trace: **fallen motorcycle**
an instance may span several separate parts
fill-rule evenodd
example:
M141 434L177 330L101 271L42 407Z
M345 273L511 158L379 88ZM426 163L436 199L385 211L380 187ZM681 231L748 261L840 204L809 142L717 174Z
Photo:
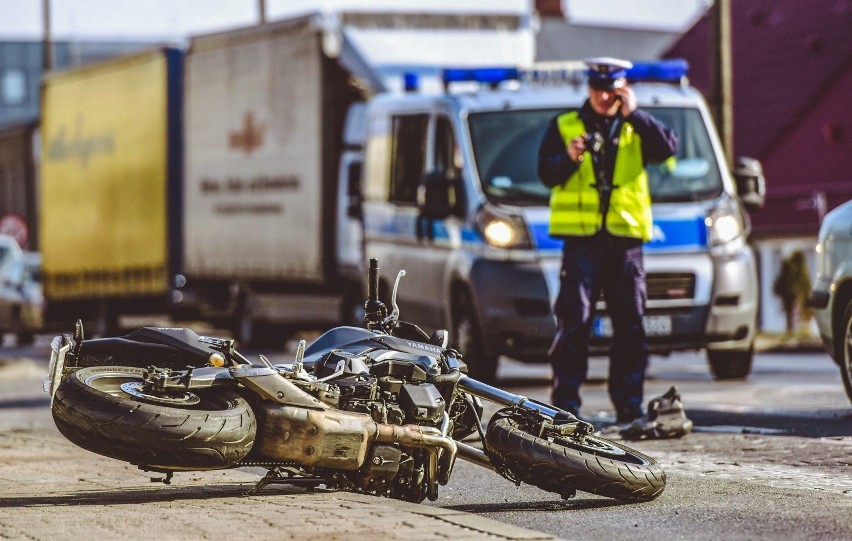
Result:
M236 351L234 340L200 336L188 329L144 327L123 336L85 340L79 320L74 334L54 338L46 389L52 396L52 415L60 432L73 443L95 453L134 464L146 471L161 472L168 483L174 472L258 466L268 471L252 490L253 494L272 482L357 491L415 502L438 498L438 486L448 483L457 457L497 472L516 484L528 483L567 499L582 491L633 502L653 500L665 489L665 473L654 460L624 445L593 435L593 427L567 412L485 384L467 376L467 368L460 354L449 346L445 330L428 335L417 326L400 320L396 297L403 271L399 272L393 289L391 314L378 297L378 261L370 260L364 328L339 326L324 333L307 348L302 340L291 364L273 364L261 354L255 363ZM500 408L483 423L483 399Z

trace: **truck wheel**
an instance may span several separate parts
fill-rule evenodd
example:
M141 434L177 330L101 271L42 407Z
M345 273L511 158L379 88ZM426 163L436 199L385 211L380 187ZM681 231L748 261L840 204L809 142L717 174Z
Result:
M745 379L750 372L754 353L753 347L748 350L742 351L717 351L707 350L707 359L712 373L715 379L720 380L724 380Z
M365 296L359 287L348 287L344 293L342 298L340 318L341 324L347 326L364 327L365 306L366 294Z
M239 343L241 347L246 347L254 343L255 337L255 322L246 309L241 304L232 320L231 330L234 337Z
M293 335L293 330L287 326L254 320L250 315L242 315L237 319L234 331L234 335L242 348L255 347L282 348Z
M232 333L242 348L255 347L282 348L294 334L294 329L282 324L278 324L256 319L246 305L246 300L242 299L239 304L236 315L232 321Z
M20 346L28 346L33 344L35 339L35 334L31 331L19 331L17 334L17 344Z
M207 470L233 466L247 455L254 443L257 427L254 413L246 400L230 390L184 391L154 395L148 394L142 386L145 369L117 366L100 366L81 369L65 378L56 391L52 411L57 428L71 442L94 453L139 465L172 470Z
M119 316L114 306L108 300L103 300L98 303L96 308L94 324L94 335L101 338L105 337L118 336L120 333L119 320Z
M848 299L842 321L842 325L835 334L835 340L837 343L837 351L839 355L837 359L840 363L843 382L846 392L852 403L852 299Z
M26 346L31 345L34 341L34 332L25 329L25 325L23 321L22 308L19 304L12 306L11 315L12 326L17 338L17 345L22 346ZM0 332L0 342L2 342L2 337Z
M463 361L467 364L470 376L484 383L493 384L496 380L496 375L498 363L498 355L487 353L480 325L475 312L470 294L465 292L459 295L454 304L454 323L452 341L463 357Z

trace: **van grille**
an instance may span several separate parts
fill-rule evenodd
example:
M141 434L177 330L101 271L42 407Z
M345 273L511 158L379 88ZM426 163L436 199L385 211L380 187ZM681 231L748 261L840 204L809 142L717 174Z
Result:
M649 273L646 278L647 291L649 300L693 299L695 292L695 275L690 273Z

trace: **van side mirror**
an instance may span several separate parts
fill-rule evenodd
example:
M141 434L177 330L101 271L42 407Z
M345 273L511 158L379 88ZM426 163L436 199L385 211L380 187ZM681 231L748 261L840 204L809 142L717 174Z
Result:
M459 207L459 184L456 180L449 178L443 170L436 170L425 174L417 190L417 203L421 217L433 220L442 220L454 214Z
M748 210L755 210L760 208L764 205L765 199L765 179L760 161L752 158L744 157L740 157L736 159L732 172L736 183L738 195L740 199Z

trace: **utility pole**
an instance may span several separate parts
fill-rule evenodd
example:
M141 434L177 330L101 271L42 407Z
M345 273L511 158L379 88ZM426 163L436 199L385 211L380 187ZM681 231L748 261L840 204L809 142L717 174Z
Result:
M43 29L42 52L42 72L46 73L53 69L53 49L51 35L50 12L50 0L42 0Z
M266 0L257 0L259 16L259 24L266 24Z
M711 69L711 85L712 91L711 102L714 116L729 167L733 160L733 110L732 77L731 30L731 0L715 0L710 11L711 23L711 41L710 45Z

